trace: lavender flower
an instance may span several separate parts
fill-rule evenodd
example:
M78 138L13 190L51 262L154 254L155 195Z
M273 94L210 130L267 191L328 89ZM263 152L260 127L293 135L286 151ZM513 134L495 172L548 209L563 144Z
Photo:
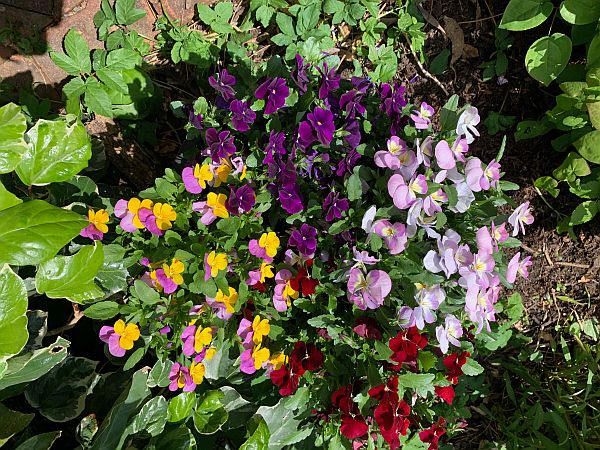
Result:
M529 207L529 202L525 202L518 206L513 213L509 216L508 222L513 228L512 236L516 236L520 233L525 234L525 225L529 225L533 223L534 219Z
M355 304L360 310L375 309L383 305L386 296L390 293L392 285L390 277L385 271L379 270L375 270L371 271L365 276L361 270L357 268L352 268L349 275L349 279L347 283L348 293L349 300Z
M473 107L469 107L459 116L456 129L456 133L460 136L465 136L467 143L471 144L475 139L473 135L480 136L479 132L475 127L479 124L480 118L477 108Z
M419 110L415 110L411 115L411 118L415 124L415 128L423 130L429 128L431 122L431 118L435 112L434 108L429 105L425 102L422 102L420 106Z
M269 78L258 87L255 92L255 97L258 99L265 99L266 103L264 114L272 114L274 113L284 106L286 98L289 96L289 90L284 79L276 77L278 78Z
M446 354L448 351L450 343L457 347L461 347L460 341L458 339L463 335L463 331L460 320L453 315L451 313L445 317L445 324L436 327L436 336L442 353Z
M373 226L373 231L383 239L391 254L393 255L401 253L406 247L408 237L406 233L406 227L404 224L398 223L393 224L387 220L378 220Z

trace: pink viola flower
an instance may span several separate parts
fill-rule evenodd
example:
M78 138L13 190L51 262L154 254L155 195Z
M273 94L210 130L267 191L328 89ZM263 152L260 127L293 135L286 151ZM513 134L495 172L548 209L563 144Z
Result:
M185 328L181 335L181 339L184 343L182 352L187 356L191 356L195 353L199 353L204 349L208 347L212 341L215 330L211 327L198 327L194 325L190 325Z
M102 240L104 236L104 233L108 232L108 228L107 224L109 220L109 216L107 212L103 209L96 211L96 212L89 208L88 213L88 217L89 225L84 228L80 233L81 236L86 237L93 240Z
M179 389L183 389L183 392L191 392L195 390L196 386L191 376L188 368L178 363L174 363L169 374L169 381L170 379L169 390L171 391L175 391Z
M465 306L465 310L468 314L471 321L477 324L476 334L478 334L485 328L488 332L491 330L489 322L495 321L495 309L494 305L498 299L499 286L494 286L487 288L474 283L467 289Z
M518 206L510 216L507 222L513 227L512 236L516 236L520 233L525 234L525 225L529 225L534 222L534 218L530 210L529 203L528 201Z
M458 339L463 335L463 331L460 320L453 315L451 313L445 317L445 323L436 327L436 336L441 350L444 355L449 351L449 343L460 348L461 344Z
M419 165L423 164L425 167L429 168L431 164L431 159L433 156L433 139L431 136L427 136L422 143L417 138L416 143L416 152L417 164Z
M496 245L496 251L498 251L498 243L506 241L508 238L508 232L506 229L506 223L502 223L500 226L496 227L492 221L491 228L491 234L492 238Z
M406 227L404 224L398 223L393 224L387 220L379 220L374 224L373 229L376 234L382 237L391 254L393 255L401 253L406 247L408 239L406 231Z
M431 123L431 119L435 112L434 108L429 105L425 102L422 102L419 109L412 112L411 118L415 124L415 128L420 129L428 129Z
M127 350L133 349L134 342L140 338L140 332L139 327L135 324L127 324L122 320L120 319L115 322L114 326L104 326L100 329L99 336L102 341L108 344L109 351L113 356L120 357L124 356Z
M420 330L424 328L426 323L433 323L437 320L435 312L445 299L445 291L438 285L428 287L418 284L415 299L417 305L414 309L407 306L402 307L398 314L403 327L410 327L415 326Z
M262 348L260 344L259 344L251 348L246 349L240 356L240 370L244 373L248 374L252 374L264 366L265 366L269 359L270 351L266 348Z
M140 218L139 213L147 211L152 211L153 206L153 202L148 199L140 200L136 198L133 198L128 201L121 198L115 205L114 212L116 217L121 219L120 224L119 224L124 231L130 232L134 232L145 227Z
M182 176L185 188L189 193L196 194L201 193L203 189L206 189L207 183L213 180L214 176L210 165L206 164L202 165L197 164L193 167L187 167L183 169Z
M392 170L397 170L404 166L408 166L412 164L416 161L416 156L413 151L409 151L406 142L397 136L392 136L387 142L387 150L377 151L374 156L374 161L377 166L383 168L388 168Z
M526 257L520 261L520 251L513 256L508 265L506 274L506 278L509 283L515 283L517 274L520 274L523 278L527 279L529 275L529 268L532 264L530 255Z
M353 259L355 263L353 267L363 268L366 272L366 265L374 265L381 260L372 256L366 251L359 251L353 246Z
M465 162L464 154L468 152L468 142L464 139L457 139L451 148L447 141L443 140L438 143L435 148L435 155L438 166L442 169L448 170L456 168L456 161Z
M478 109L471 106L466 109L459 117L457 122L456 133L460 136L464 136L468 144L470 144L475 140L474 136L478 136L480 135L476 127L480 122L480 117L478 113Z
M253 340L254 334L252 326L253 322L247 319L242 318L238 327L237 334L242 340L242 346L246 349L252 348L254 344Z
M425 269L433 273L443 272L447 278L461 269L467 267L472 264L474 258L467 244L460 245L461 236L453 230L449 229L441 239L437 239L438 251L430 250L426 255L423 261Z
M442 211L441 204L448 202L448 197L441 188L437 190L425 198L423 204L423 211L429 216L433 216Z
M312 257L303 255L297 254L292 250L288 249L285 253L284 261L286 265L292 267L297 265L304 266L308 260L312 259Z
M392 283L390 277L385 271L379 270L372 270L365 276L361 270L357 268L352 267L347 285L349 298L358 308L362 310L378 308L383 305L385 298L391 291Z
M280 312L286 311L291 305L291 301L299 297L299 292L293 289L290 284L290 281L293 277L292 273L286 269L281 269L275 276L276 285L274 289L273 301L275 309Z
M493 159L487 166L484 170L484 180L482 183L482 189L487 190L491 187L496 188L501 176L500 173L500 169L501 165Z
M408 184L407 184L401 174L393 174L388 181L388 191L393 200L394 205L399 209L408 209L417 201L417 194L426 194L428 189L427 182L424 175L418 175L412 178Z
M478 158L472 158L467 161L465 166L465 170L466 182L471 191L475 192L479 192L483 190L483 186L489 185L489 181L485 175L481 160Z

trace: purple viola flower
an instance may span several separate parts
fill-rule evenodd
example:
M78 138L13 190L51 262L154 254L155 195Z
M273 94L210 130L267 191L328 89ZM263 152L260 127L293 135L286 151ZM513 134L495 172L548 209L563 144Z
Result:
M206 303L212 310L218 318L222 320L227 321L233 316L233 313L227 311L227 306L225 303L216 301L215 298L206 297Z
M264 111L265 114L272 114L274 113L284 106L286 100L289 95L289 90L284 79L276 77L278 78L269 78L258 87L255 92L255 97L258 99L264 99L266 103Z
M348 133L343 136L344 142L352 149L351 153L357 154L358 152L354 150L360 145L362 137L359 124L357 120L351 119L345 123L343 130Z
M250 128L250 124L254 123L256 117L256 113L251 109L246 101L234 100L230 104L230 111L232 112L232 116L231 121L234 129L240 132L247 132Z
M305 146L308 146L317 140L327 147L331 143L335 130L335 125L333 121L333 113L329 110L317 107L307 115L307 121L300 122L299 129L299 135L301 143Z
M293 230L287 244L292 247L296 247L302 256L307 256L314 255L316 250L317 240L316 238L317 234L317 229L305 223L303 223L299 230Z
M392 283L390 277L385 271L379 270L373 270L369 272L365 276L361 270L357 268L351 268L349 275L349 279L347 283L348 293L349 300L362 310L371 309L376 309L383 305L385 298L391 291Z
M238 327L237 334L242 340L242 345L245 349L252 348L254 345L253 340L253 336L252 321L248 320L249 319L242 318Z
M529 225L534 222L534 218L530 210L529 203L528 201L518 206L510 216L507 222L513 227L512 236L516 236L520 233L525 234L525 225Z
M517 274L520 274L523 278L527 279L529 275L529 268L532 264L530 255L520 261L520 252L519 252L513 256L508 265L506 274L506 278L509 283L515 283Z
M383 239L391 254L393 255L401 253L406 247L408 239L406 231L406 227L404 224L398 223L393 224L387 220L379 220L373 224L373 231Z
M308 75L306 72L310 65L304 63L304 60L300 54L296 54L295 59L296 65L296 69L292 70L290 75L297 87L300 95L304 95L307 91L309 80Z
M256 196L254 191L248 183L236 189L230 186L230 194L225 204L226 208L231 215L237 216L249 212L256 203Z
M468 152L468 145L466 139L457 139L451 148L447 141L443 140L438 143L435 148L435 155L438 166L443 169L448 170L453 169L456 165L456 161L465 162L464 154Z
M297 184L293 184L285 185L281 187L278 191L278 195L280 203L283 209L289 214L295 214L303 210L302 198L301 198Z
M317 68L322 77L322 81L320 86L318 95L320 99L325 99L329 95L331 91L338 89L340 82L341 76L335 73L335 68L329 68L327 63L323 63L323 69Z
M342 213L349 209L349 203L347 198L340 198L339 193L332 191L327 195L322 205L325 212L326 210L326 214L325 218L327 222L331 222L335 219L342 219Z
M235 97L235 91L233 87L236 83L236 79L233 75L229 74L227 70L223 69L217 74L208 78L209 83L211 87L217 91L223 98L227 102L228 102Z
M240 356L240 371L247 374L254 374L256 371L254 360L252 356L253 350L252 348L244 350Z
M445 317L445 323L436 327L436 336L441 350L443 354L447 354L450 344L460 348L461 346L459 339L463 334L463 331L460 320L453 315L450 314Z
M388 181L388 192L392 198L395 206L399 209L408 209L417 201L417 194L426 194L428 189L427 182L424 175L418 175L410 180L408 185L401 174L394 174Z
M415 129L428 129L431 123L431 119L435 112L434 108L427 104L426 102L422 102L419 109L412 112L411 117L415 125Z
M444 272L445 276L448 278L453 274L457 272L463 267L467 267L472 264L474 258L467 244L460 245L461 236L453 230L449 229L441 239L437 239L438 251L430 250L424 258L423 263L425 268L432 273Z
M389 84L385 83L380 86L380 94L382 101L380 108L390 117L394 117L401 114L403 108L408 104L404 96L405 90L404 86L395 83L393 89Z
M371 88L373 84L370 80L369 78L363 77L352 76L351 81L352 86L356 89L361 93L365 93Z
M184 392L192 392L196 387L188 368L178 363L174 363L169 374L169 381L170 379L169 390L171 391L175 391L182 388Z
M372 256L366 251L359 251L353 246L353 260L357 263L352 267L357 267L366 269L365 265L373 265L380 261L379 259Z
M265 164L274 164L274 156L283 156L287 154L287 151L284 146L286 137L285 133L281 132L271 131L269 136L269 140L266 148L265 149L265 157L262 162Z
M500 180L500 169L501 165L493 159L484 170L484 178L482 181L482 188L487 191L491 187L496 188L499 180Z
M218 132L215 128L210 128L206 130L205 139L208 147L208 151L214 163L220 163L222 159L228 158L236 152L236 148L234 143L234 139L229 131Z
M195 113L193 105L189 104L185 104L182 108L183 113L188 115L188 120L196 129L201 130L203 129L203 115Z
M367 109L359 102L362 100L363 94L356 90L350 90L343 94L340 98L339 103L339 107L346 112L346 116L351 119L354 119L357 113L363 117Z
M499 290L498 286L482 286L474 282L467 290L465 300L465 310L469 315L469 319L478 325L475 333L478 334L485 328L489 333L490 329L489 321L495 321L495 309L494 305L497 301Z
M354 167L355 167L362 155L355 150L353 148L346 156L339 161L336 170L336 175L340 177L344 176L347 173L351 173Z

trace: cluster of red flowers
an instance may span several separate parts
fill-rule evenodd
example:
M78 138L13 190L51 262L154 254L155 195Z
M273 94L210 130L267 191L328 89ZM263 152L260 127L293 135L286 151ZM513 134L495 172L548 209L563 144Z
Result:
M342 412L341 421L341 426L340 431L342 435L351 440L364 436L368 431L368 426L365 419L360 413L358 406L352 399L352 392L353 388L352 384L341 387L332 393L331 400L333 408Z
M367 391L370 397L379 401L379 403L374 410L374 417L382 436L389 445L391 450L397 450L400 446L399 434L406 435L410 422L407 417L410 413L411 409L407 403L399 398L398 391L398 377L394 376L389 379L387 383L375 387Z
M443 358L443 363L446 368L448 372L447 379L455 385L458 383L458 377L463 375L462 366L464 366L468 357L470 356L470 353L465 351L460 353L454 353L447 356Z
M445 428L446 420L442 417L440 417L437 423L432 424L430 428L419 432L419 437L422 442L430 444L427 450L438 450L438 446L440 437L446 432Z
M295 343L294 348L289 357L289 363L276 370L273 370L270 374L270 378L273 383L280 388L278 393L283 396L288 396L294 394L298 388L299 380L302 375L307 371L315 371L321 368L324 362L324 354L312 343L307 344L301 341Z
M389 341L389 348L394 352L391 358L394 361L399 364L390 364L385 368L399 372L402 368L402 364L406 364L409 368L416 369L417 367L417 362L418 350L424 348L428 343L428 338L423 334L419 334L417 327L411 327L406 331L399 332L397 336L393 338Z

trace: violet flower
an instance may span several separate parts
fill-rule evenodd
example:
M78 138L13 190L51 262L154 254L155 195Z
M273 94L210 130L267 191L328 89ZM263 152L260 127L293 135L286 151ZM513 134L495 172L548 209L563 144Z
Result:
M423 207L423 211L429 216L433 216L438 213L443 212L440 204L448 202L448 197L442 189L437 190L428 196L424 199Z
M388 181L388 191L393 200L394 205L399 209L407 209L413 205L417 199L417 194L423 194L427 193L428 188L426 179L424 175L418 175L410 180L408 184L407 184L401 174L394 174Z
M173 365L170 371L169 376L170 383L169 386L169 390L172 391L183 388L183 392L192 392L196 388L196 384L193 381L188 368L176 362Z
M230 104L230 110L232 113L232 117L231 119L233 128L240 132L247 132L250 128L250 124L254 123L256 117L256 113L251 109L246 101L234 100Z
M439 167L446 170L453 169L456 165L456 161L465 162L464 154L468 152L468 145L466 139L457 139L451 148L445 140L439 141L435 148L435 156Z
M304 121L299 124L299 135L300 141L304 146L308 146L317 140L323 145L328 146L332 141L335 130L335 125L333 121L333 113L329 110L317 107L307 115L307 121Z
M293 183L295 184L289 185L285 185L281 187L278 191L278 197L281 205L284 210L289 214L295 214L303 210L302 198L301 198L297 184Z
M228 102L235 97L235 91L233 87L236 83L236 79L233 75L229 74L227 70L223 68L217 75L211 76L208 79L210 86L218 92L219 92L225 101Z
M359 102L362 100L363 94L356 90L350 90L343 94L340 98L339 103L339 107L346 112L346 116L351 119L354 119L357 113L364 117L367 108Z
M349 278L347 284L349 300L355 304L360 310L372 309L376 309L383 305L385 298L391 291L392 283L390 277L385 271L379 270L375 270L368 272L366 277L361 270L357 268L351 268Z
M255 97L258 99L265 99L266 105L264 111L265 114L272 114L274 113L284 106L286 98L289 96L289 90L284 79L276 77L278 78L268 78L255 90Z
M316 250L317 240L316 238L317 234L317 229L305 223L301 225L299 230L293 230L287 244L292 247L296 247L302 256L313 256Z
M225 203L226 208L229 213L236 216L249 212L256 203L256 196L254 191L248 183L236 189L230 186L230 195Z
M188 115L188 119L192 126L199 130L203 130L203 115L195 113L193 105L189 104L185 104L182 108L183 113Z
M291 300L298 298L299 292L295 290L291 287L290 280L294 278L291 272L286 269L278 271L275 277L276 285L274 289L273 301L275 309L280 312L286 311L291 304Z
M528 201L518 206L510 216L507 222L513 227L512 236L516 236L520 233L525 234L525 225L529 225L534 222L534 218L530 210L529 203Z
M340 194L336 192L332 191L327 195L322 205L325 212L326 210L326 214L325 218L327 222L331 222L335 219L342 219L342 213L349 209L349 203L347 198L340 198Z
M331 91L338 89L340 82L341 76L335 73L335 68L329 69L328 64L324 62L322 71L318 66L317 69L322 77L321 85L320 86L318 95L319 99L325 99L329 95Z
M445 323L436 327L436 336L441 350L443 354L447 354L450 344L460 348L461 346L459 339L463 334L463 330L460 321L454 315L450 314L445 317Z
M467 244L460 246L461 236L453 230L448 229L443 237L437 241L438 249L438 253L431 249L425 256L423 262L425 268L432 273L443 272L448 279L453 274L459 271L460 268L466 267L472 264L474 258Z
M300 54L296 54L295 59L296 64L296 68L291 71L290 75L297 87L300 95L304 95L307 91L309 80L308 75L306 72L310 65L304 63L304 60Z
M377 166L383 168L388 168L392 170L397 170L404 166L412 165L416 160L416 156L413 151L409 151L406 142L397 136L392 136L387 142L387 150L381 150L376 152L374 156L374 161Z
M236 148L234 143L234 139L229 131L223 131L219 132L214 128L210 128L206 130L205 138L209 153L214 163L220 163L222 159L228 158L236 152Z

